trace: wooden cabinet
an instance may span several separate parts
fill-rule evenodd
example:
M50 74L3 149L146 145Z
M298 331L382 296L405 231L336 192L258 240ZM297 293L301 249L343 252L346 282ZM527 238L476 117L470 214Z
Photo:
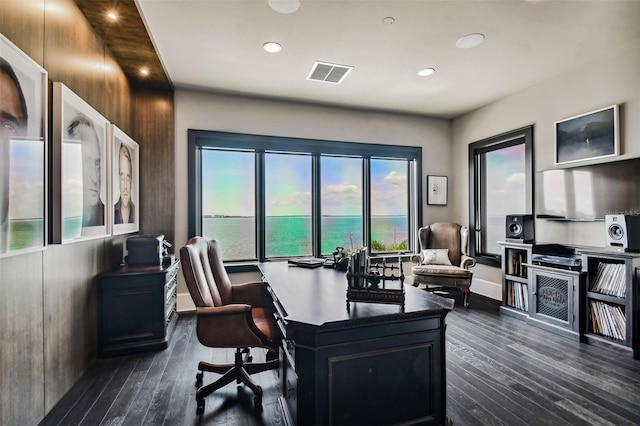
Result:
M165 349L168 345L168 339L177 319L176 310L178 261L169 266L153 266L125 267L100 275L98 282L99 320L99 353L103 356L111 356Z
M501 313L521 319L525 319L528 315L530 303L530 296L529 275L527 266L530 262L533 244L521 243L500 242L502 249L502 305L500 308Z
M580 284L583 274L579 271L567 270L551 267L536 265L528 265L530 285L530 304L527 321L531 324L574 339L579 340Z
M634 359L640 359L640 340L639 336L640 308L638 287L639 283L640 254L621 252L610 250L580 250L583 256L582 266L587 275L582 301L583 308L582 321L582 340L588 343L599 345L604 345L633 353Z
M502 305L500 309L501 313L524 320L533 325L570 338L579 339L580 283L583 276L580 271L540 265L532 263L532 255L538 247L533 244L505 242L500 242L502 249Z

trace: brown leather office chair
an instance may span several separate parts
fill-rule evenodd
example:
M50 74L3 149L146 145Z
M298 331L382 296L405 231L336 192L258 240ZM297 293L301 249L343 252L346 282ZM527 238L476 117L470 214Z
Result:
M412 269L413 285L417 287L422 284L430 291L446 288L459 288L464 294L464 307L469 307L468 297L473 274L470 268L476 264L475 259L468 256L468 243L469 237L468 228L455 223L441 222L420 228L418 232L418 238L421 250L420 254L412 256L413 265Z
M196 307L197 319L197 337L202 344L209 347L226 348L236 348L234 364L214 364L203 361L199 362L196 378L197 394L196 392L197 414L204 411L205 397L235 380L248 386L255 393L254 402L257 407L262 404L262 389L248 375L278 368L278 348L281 340L279 328L273 316L274 311L262 282L255 282L232 285L222 262L218 241L193 236L180 250L181 266L188 289ZM253 363L248 349L258 347L267 349L267 362L259 364ZM202 386L203 375L205 371L224 375L212 383Z

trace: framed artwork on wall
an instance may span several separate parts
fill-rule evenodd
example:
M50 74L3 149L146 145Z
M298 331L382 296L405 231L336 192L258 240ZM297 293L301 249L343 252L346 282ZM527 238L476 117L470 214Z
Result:
M110 135L112 166L111 198L113 202L112 209L112 234L117 235L139 231L139 212L137 207L139 198L139 146L134 140L112 123Z
M447 186L448 184L448 180L447 176L427 175L427 205L447 205L448 199L448 190Z
M55 82L53 88L52 198L52 243L67 243L108 236L110 232L111 205L109 187L110 183L108 142L109 122L85 101L63 84Z
M619 155L619 132L618 105L608 107L555 122L555 165L615 156Z
M47 224L47 143L46 139L47 119L47 72L0 33L0 223L0 258L35 250L41 250L46 246Z

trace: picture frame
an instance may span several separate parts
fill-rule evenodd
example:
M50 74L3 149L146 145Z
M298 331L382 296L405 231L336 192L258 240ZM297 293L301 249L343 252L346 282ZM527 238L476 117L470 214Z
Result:
M0 257L6 257L33 251L43 250L47 243L47 217L48 203L47 178L48 72L4 36L0 33L0 58L1 66L0 75L3 87L0 118L2 122L0 128ZM11 96L15 102L11 102Z
M85 101L62 83L53 82L52 185L52 223L51 244L62 244L104 237L110 235L110 183L111 179L108 143L109 121Z
M428 175L427 178L427 205L447 205L448 201L448 176Z
M139 231L139 212L138 205L140 199L139 188L139 145L129 136L116 126L112 124L110 133L112 168L111 174L112 178L111 184L112 216L112 235L131 233Z
M555 122L555 164L557 165L592 160L620 155L619 140L619 110L618 105L610 106Z

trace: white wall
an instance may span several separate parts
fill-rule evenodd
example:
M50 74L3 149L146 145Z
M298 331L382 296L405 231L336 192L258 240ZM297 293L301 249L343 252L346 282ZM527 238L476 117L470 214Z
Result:
M451 136L450 121L416 116L338 108L334 107L199 92L178 88L175 93L176 133L176 150L175 154L176 168L176 204L175 243L178 248L187 241L187 204L187 129L207 130L328 140L415 146L423 146L423 174L450 175L449 188L451 194L457 179L451 176ZM429 206L424 205L424 223L449 219L452 207ZM179 285L178 310L187 310L193 306L183 281ZM423 194L427 185L423 175Z
M468 181L468 144L528 125L534 124L534 171L554 168L554 122L566 118L615 104L620 105L621 142L621 156L614 159L640 157L640 40L636 40L623 47L613 48L607 57L595 59L585 65L576 68L458 118L453 121L453 168L461 172L457 179ZM602 246L606 244L603 222L570 223L536 220L536 240L542 242L554 242L573 245ZM481 266L475 267L473 291L500 299L500 272L498 268ZM468 185L459 185L460 190L453 193L454 217L462 223L469 223Z

